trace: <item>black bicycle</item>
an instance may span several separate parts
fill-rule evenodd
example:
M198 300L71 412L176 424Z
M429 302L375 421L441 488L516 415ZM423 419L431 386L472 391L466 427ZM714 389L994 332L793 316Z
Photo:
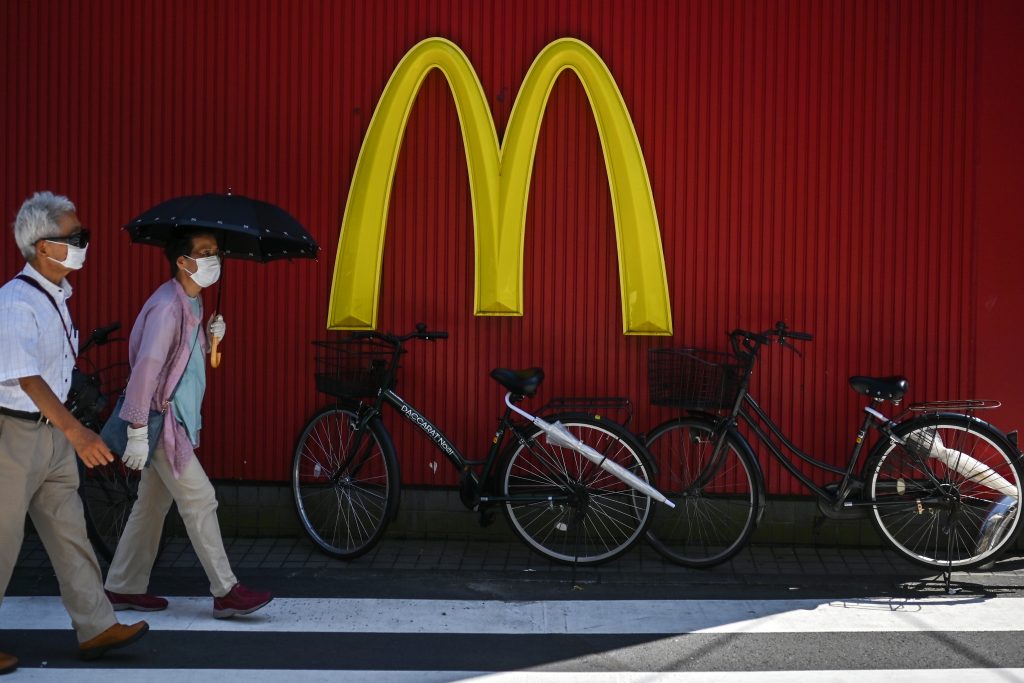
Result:
M812 334L792 331L782 323L760 334L738 329L729 334L731 353L695 349L652 349L649 356L649 379L652 403L689 410L689 415L660 424L645 439L668 484L666 494L678 504L681 514L659 517L647 532L648 541L667 559L689 567L709 567L730 559L745 545L760 520L765 505L765 486L760 466L748 439L738 429L741 422L784 468L815 494L823 517L841 519L869 516L884 541L901 555L918 564L943 570L966 569L989 563L1014 542L1020 530L1021 455L1015 440L974 415L974 411L999 406L997 401L964 400L914 404L893 420L877 410L886 401L898 404L909 388L906 378L851 376L850 387L870 399L846 467L835 467L803 452L787 438L749 393L750 378L762 347L775 343L796 352L791 340L812 341ZM783 453L783 449L815 468L834 474L839 481L820 487ZM868 430L873 429L880 433L858 474L857 467Z
M82 500L89 537L97 553L109 562L112 558L138 495L140 472L126 468L120 459L116 458L113 463L87 469L79 458L79 494ZM83 425L95 432L100 433L114 402L108 399L120 395L127 381L129 365L126 361L115 362L100 368L85 353L90 349L125 339L109 336L120 329L120 322L95 329L79 350L78 365L73 373L71 387L65 406ZM165 542L165 535L161 541L161 550Z
M516 405L535 395L544 377L539 368L517 371L498 368L489 373L506 390L504 411L485 459L469 461L441 430L393 390L406 341L446 339L448 333L429 331L421 324L415 332L402 336L362 332L340 341L316 341L316 389L339 400L311 417L297 440L291 476L296 510L307 535L327 554L353 560L374 547L397 512L401 482L393 441L381 418L386 404L417 427L459 472L461 499L468 509L479 511L484 526L493 520L492 507L500 506L515 534L533 550L555 562L597 564L624 554L642 535L652 515L652 500L666 500L650 484L654 472L646 450L636 437L614 421L578 411L536 417Z

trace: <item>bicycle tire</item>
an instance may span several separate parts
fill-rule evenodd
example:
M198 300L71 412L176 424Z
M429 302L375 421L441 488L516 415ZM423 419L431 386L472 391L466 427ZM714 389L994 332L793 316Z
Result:
M651 518L653 503L651 498L633 489L574 450L548 443L541 429L532 430L512 448L501 475L502 494L510 499L501 504L504 514L515 534L533 550L553 561L564 564L596 565L612 560L629 550L641 537ZM567 415L544 418L552 422L557 420L577 438L647 482L652 480L654 469L644 447L627 431L618 425L592 416ZM531 497L543 499L550 495L553 500L526 501L515 498ZM553 502L568 495L569 501Z
M109 563L112 559L138 495L141 472L126 468L120 458L109 464L87 469L79 459L79 495L82 501L88 536L96 552ZM166 516L157 553L158 558L167 543Z
M726 443L715 466L709 462L715 447L715 423L704 418L682 418L662 423L649 433L646 444L659 469L659 489L676 504L676 508L659 510L646 535L646 540L664 558L674 563L691 568L708 568L728 561L746 545L758 522L764 503L764 484L760 469L748 445L732 432L726 434Z
M914 418L898 425L894 431L907 445L886 438L875 445L864 469L864 497L871 503L870 516L882 539L901 555L913 563L936 569L970 569L992 561L1013 544L1022 526L1019 498L1022 482L1022 471L1017 452L995 428L981 420L961 414L932 414ZM971 478L961 471L969 467L965 456L972 458L976 467ZM1015 487L1017 496L1007 496L1005 485ZM926 476L930 470L936 481Z
M373 418L359 437L360 455L358 464L349 458L357 434L353 429L359 409L354 406L330 406L316 413L306 424L297 442L292 467L292 488L296 511L305 532L322 551L336 558L352 560L366 553L378 543L395 513L400 493L399 466L390 435L379 418Z

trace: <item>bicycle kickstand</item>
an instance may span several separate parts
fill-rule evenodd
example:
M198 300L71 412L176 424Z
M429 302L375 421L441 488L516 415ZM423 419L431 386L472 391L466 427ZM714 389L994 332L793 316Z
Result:
M961 588L953 588L951 584L952 564L952 530L953 524L952 518L946 533L947 539L947 564L943 571L943 578L946 595L953 595L959 592ZM953 514L956 514L951 512L951 519Z
M571 573L571 578L572 590L584 590L576 581L579 553L580 530L582 518L584 514L577 512L571 518L573 527L574 541L574 555Z

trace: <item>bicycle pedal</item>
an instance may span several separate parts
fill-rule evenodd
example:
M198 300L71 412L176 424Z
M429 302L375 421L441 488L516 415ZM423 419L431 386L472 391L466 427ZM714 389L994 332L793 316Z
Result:
M495 513L490 511L482 510L481 509L479 522L481 527L485 528L489 526L494 523L495 519Z
M827 501L817 497L816 501L818 514L816 518L826 519L840 521L846 521L864 519L868 516L867 507L861 506L842 507L837 509L833 509L831 501Z
M862 481L856 478L852 478L849 483L849 487L848 498L860 495L864 485ZM834 495L838 494L842 482L840 481L825 484L823 488L830 493Z

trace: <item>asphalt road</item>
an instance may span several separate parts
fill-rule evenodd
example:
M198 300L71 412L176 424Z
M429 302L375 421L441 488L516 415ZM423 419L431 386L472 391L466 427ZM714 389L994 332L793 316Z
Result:
M276 602L251 616L222 621L211 619L204 575L195 567L157 567L151 587L172 601L168 612L150 614L119 613L125 622L148 617L154 630L136 645L91 664L77 661L73 634L57 598L57 582L47 569L18 567L0 611L0 648L22 659L16 680L88 680L91 674L106 680L152 680L184 675L221 680L264 678L271 680L457 680L502 673L513 680L542 678L599 680L606 675L653 677L722 675L724 680L768 680L765 675L788 675L780 680L896 680L915 672L932 680L1024 680L1024 649L1019 646L1024 625L1024 586L1015 572L955 583L950 595L939 580L848 572L835 575L756 575L684 574L655 581L638 574L563 571L394 569L347 567L249 568L245 583L274 591Z

